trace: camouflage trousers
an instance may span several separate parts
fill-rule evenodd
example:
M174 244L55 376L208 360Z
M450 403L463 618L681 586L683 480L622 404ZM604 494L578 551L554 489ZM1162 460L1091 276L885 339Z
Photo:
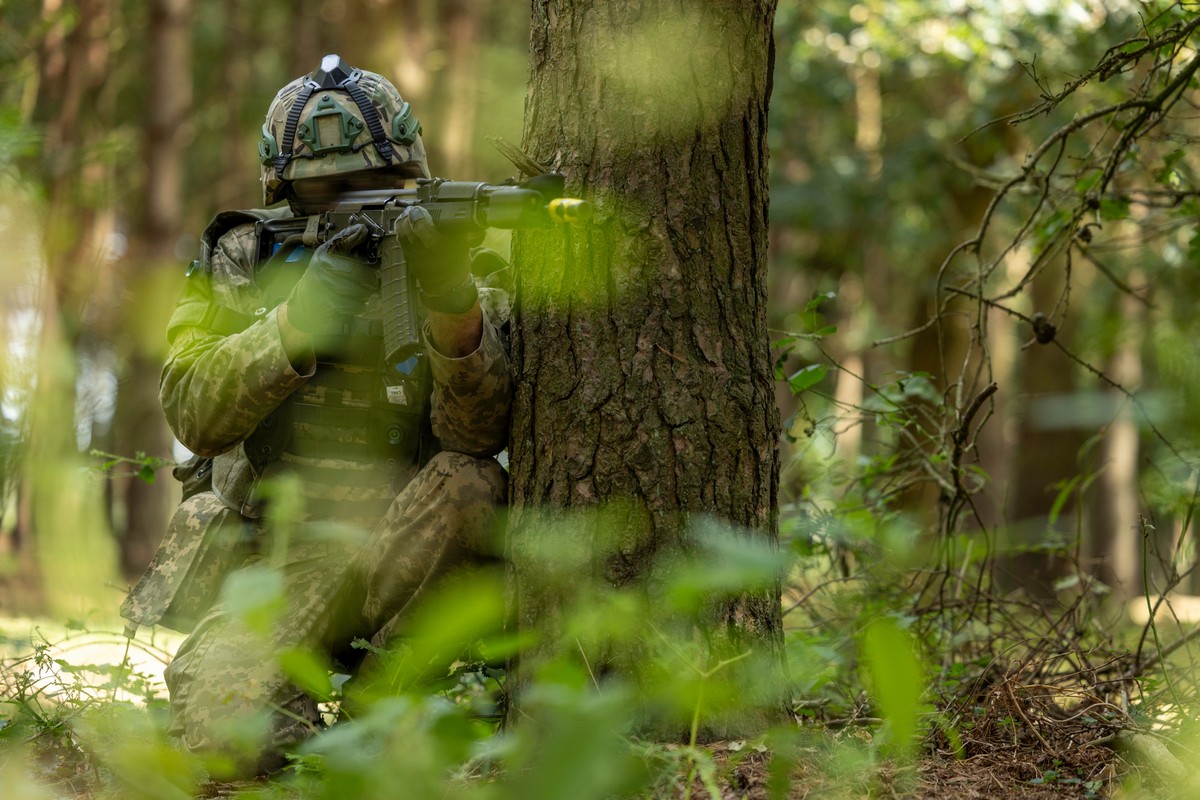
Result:
M283 580L284 604L265 625L221 601L210 610L180 647L165 674L170 694L170 730L188 750L217 757L222 778L242 778L274 771L286 764L284 753L322 726L316 701L285 677L280 667L280 655L293 648L308 648L332 659L352 651L349 643L359 637L381 644L423 588L454 569L492 558L499 550L492 545L498 510L506 500L506 474L496 461L443 451L435 456L396 497L382 519L356 548L322 536L294 535L282 555L276 551L270 560Z

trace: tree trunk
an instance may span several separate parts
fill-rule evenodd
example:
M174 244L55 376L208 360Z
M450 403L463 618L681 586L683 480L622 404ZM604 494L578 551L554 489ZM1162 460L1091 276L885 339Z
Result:
M99 270L90 269L98 243L99 212L95 203L85 202L86 191L102 186L108 177L106 164L87 157L87 149L101 133L88 105L97 95L109 70L109 39L113 22L112 0L77 0L65 3L55 0L44 0L44 23L49 27L39 49L40 84L33 121L45 124L43 148L48 204L45 234L47 263L55 299L67 338L73 343L84 311L94 297Z
M251 4L245 0L223 0L222 6L228 22L222 40L221 85L228 87L253 86L254 63L252 59L262 45L262 31L252 21ZM219 170L210 186L212 199L201 207L208 209L231 209L261 204L261 191L254 193L247 191L256 181L256 171L246 169L249 162L247 142L239 136L225 136L217 153ZM228 97L229 109L228 125L232 126L240 124L246 117L247 92L238 92L236 97ZM295 26L293 30L297 36L306 35L306 26L300 23L310 15L294 14ZM257 118L266 109L267 103L255 95L251 100L257 113L251 116Z
M183 183L187 137L185 125L191 106L191 0L152 0L150 14L147 80L147 113L143 146L146 168L143 203L135 233L126 283L132 289L134 314L126 315L132 325L124 331L128 350L125 373L118 393L117 448L122 455L141 453L163 457L170 456L170 436L158 407L157 391L161 360L157 345L160 336L142 324L154 308L162 308L161 298L155 298L156 277L177 266L175 246L183 226ZM135 476L122 478L125 522L121 543L121 564L126 576L140 575L152 557L166 525L173 486L166 480L149 483ZM152 330L165 330L165 323Z
M1108 427L1100 451L1098 483L1101 489L1096 496L1091 528L1092 536L1088 543L1089 554L1096 565L1095 571L1119 599L1129 600L1144 591L1142 576L1142 535L1140 521L1143 513L1137 476L1140 456L1137 410L1116 390L1107 391L1118 411ZM1132 391L1139 388L1143 381L1142 347L1146 322L1146 306L1135 297L1125 294L1118 298L1118 312L1121 323L1118 345L1104 372L1116 383ZM1140 271L1135 269L1130 272L1130 285L1141 286L1146 282Z
M360 66L353 53L347 48L353 45L345 39L355 32L356 26L345 25L347 16L353 19L359 8L354 8L348 13L344 3L307 3L303 13L299 13L299 8L290 9L286 16L289 33L285 47L289 66L286 80L310 73L319 65L324 54L338 51L351 65Z
M1019 422L1010 483L1009 528L1004 532L1011 554L998 560L996 576L1001 589L1023 588L1031 598L1048 605L1056 601L1055 583L1067 570L1073 527L1070 522L1080 512L1077 492L1060 508L1057 522L1050 521L1057 495L1066 482L1080 474L1079 453L1087 434L1074 422L1074 393L1079 389L1075 375L1064 355L1050 344L1033 344L1020 355L1020 398L1015 400ZM1030 296L1034 310L1052 311L1063 285L1048 276L1045 280L1033 283ZM1029 325L1021 328L1022 336L1033 338Z
M478 33L480 12L477 1L469 3L462 0L449 0L439 5L439 28L444 37L447 62L440 83L443 88L439 130L436 138L441 157L438 161L438 167L445 175L464 176L475 174L477 169L471 146L475 135L475 113L478 103L477 52L479 48Z
M518 383L512 429L510 546L517 625L553 633L577 584L555 592L537 565L569 558L560 546L579 555L589 576L611 587L634 587L661 600L669 558L692 551L702 520L720 520L743 545L777 546L778 424L766 322L767 164L766 138L775 2L713 2L682 13L677 3L548 0L534 3L525 148L537 161L567 174L569 194L591 198L597 212L590 226L572 231L517 234L513 253L518 281L512 347ZM782 630L778 579L760 588L713 600L695 620L694 638L706 642L708 666L748 649L763 655L777 678L782 668ZM731 735L763 725L779 707L778 697L739 718L712 725L707 735ZM604 659L575 642L590 672ZM510 712L520 716L521 665L510 682L518 692ZM686 36L689 47L661 46Z
M434 47L435 26L432 11L427 0L399 0L399 6L395 13L407 22L402 26L402 40L397 47L392 68L396 85L402 97L411 104L419 119L430 109L430 87L432 75L430 54ZM429 137L431 141L425 144L428 149L437 137Z
M75 479L84 467L76 450L74 418L77 373L74 355L85 313L105 305L96 299L104 277L95 257L102 231L94 198L109 177L107 165L86 155L100 132L92 105L107 75L113 16L112 0L42 0L42 37L38 44L36 99L31 122L44 128L41 171L46 201L37 225L22 230L38 232L44 255L42 274L27 309L37 316L35 371L30 394L23 410L24 439L12 544L19 572L2 580L16 591L21 600L8 606L24 613L59 612L78 614L81 608L95 608L94 583L109 580L111 540L96 487Z

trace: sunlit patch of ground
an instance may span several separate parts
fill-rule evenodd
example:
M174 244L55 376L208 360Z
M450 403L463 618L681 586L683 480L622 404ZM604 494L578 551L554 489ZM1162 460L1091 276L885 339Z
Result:
M80 626L40 619L0 617L0 774L0 797L31 798L91 798L97 785L97 768L73 728L83 712L96 708L141 707L160 703L167 695L162 673L181 637L170 632L145 630L129 640L117 626L80 630Z
M167 696L162 672L182 637L169 631L143 629L131 640L119 630L75 630L43 620L0 618L0 700L12 700L15 694L34 697L40 702L51 703L68 699L76 703L88 699L143 703L147 700Z

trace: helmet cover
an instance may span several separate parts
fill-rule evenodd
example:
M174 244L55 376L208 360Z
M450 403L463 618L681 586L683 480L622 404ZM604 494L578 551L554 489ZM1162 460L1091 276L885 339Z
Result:
M430 177L425 152L420 136L421 125L395 87L381 75L347 66L335 53L324 57L320 66L310 74L291 81L277 93L268 110L259 145L264 200L268 206L292 197L292 181L388 168L393 175L408 178Z

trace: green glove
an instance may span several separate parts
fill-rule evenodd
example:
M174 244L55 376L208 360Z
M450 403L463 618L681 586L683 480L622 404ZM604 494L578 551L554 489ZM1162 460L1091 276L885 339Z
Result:
M409 206L395 224L410 269L417 279L423 304L430 310L445 313L463 313L470 310L476 302L478 294L470 269L469 243L461 238L446 235L438 231L429 212L421 206Z
M301 331L311 334L327 334L339 331L343 322L361 311L370 295L378 290L378 273L364 265L354 254L363 250L369 242L368 230L363 224L353 224L339 231L315 251L306 270L292 290L287 301L289 322Z

